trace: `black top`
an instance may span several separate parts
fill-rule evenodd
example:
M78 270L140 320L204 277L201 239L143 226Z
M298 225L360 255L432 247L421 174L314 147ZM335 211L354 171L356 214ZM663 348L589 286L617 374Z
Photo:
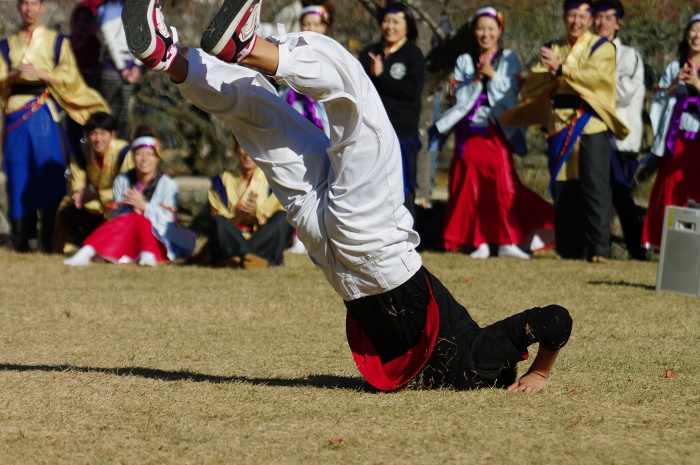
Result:
M414 43L407 42L395 52L384 58L384 72L377 77L372 77L369 72L371 60L368 53L372 52L378 55L384 56L382 43L373 44L363 49L360 55L360 62L372 81L380 96L393 127L399 138L418 137L419 116L421 108L421 95L423 90L425 65L422 53Z

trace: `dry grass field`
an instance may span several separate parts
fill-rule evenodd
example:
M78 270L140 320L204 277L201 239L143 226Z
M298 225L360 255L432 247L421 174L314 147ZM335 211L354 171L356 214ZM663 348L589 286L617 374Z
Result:
M529 261L498 259L478 261L454 254L424 253L425 265L447 285L480 323L487 324L527 307L557 302L571 309L575 330L553 373L548 392L533 395L513 394L495 389L468 392L415 390L382 393L371 390L355 369L344 335L344 307L322 276L304 256L288 256L285 268L244 271L168 266L155 269L99 264L74 270L64 266L58 256L20 255L1 249L0 262L0 462L7 464L659 464L700 464L700 300L654 291L657 264L615 260L606 265L557 260L547 253ZM676 377L664 378L664 370L672 370Z

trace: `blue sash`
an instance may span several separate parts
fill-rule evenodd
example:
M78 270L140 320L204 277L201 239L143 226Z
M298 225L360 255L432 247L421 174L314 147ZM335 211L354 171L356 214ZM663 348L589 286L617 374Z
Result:
M554 199L554 189L557 177L563 165L569 157L574 147L579 140L586 125L591 117L591 112L584 110L578 110L572 123L561 130L549 136L547 143L548 166L550 174L550 194Z
M7 39L4 39L0 40L0 53L7 64L9 70L10 66L11 68L9 53L9 44Z
M228 196L224 185L221 177L222 176L218 175L211 178L212 186L213 189L219 197L226 208L228 208Z
M613 149L611 155L611 160L612 174L615 180L620 184L625 186L630 189L632 188L635 174L638 168L640 163L634 154L626 157L624 153L620 154Z

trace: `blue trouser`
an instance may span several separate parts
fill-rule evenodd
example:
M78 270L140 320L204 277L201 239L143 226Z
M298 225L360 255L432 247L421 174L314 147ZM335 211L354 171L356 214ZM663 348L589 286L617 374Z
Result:
M60 127L54 120L47 105L42 105L23 122L13 127L15 123L25 116L26 111L19 111L8 114L5 119L5 128L11 128L4 138L3 168L7 179L8 215L10 220L19 219L38 210L55 209L66 194L65 167Z

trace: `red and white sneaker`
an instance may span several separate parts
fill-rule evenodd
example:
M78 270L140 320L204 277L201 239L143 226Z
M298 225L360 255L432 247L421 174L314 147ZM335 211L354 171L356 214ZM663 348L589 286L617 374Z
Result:
M128 46L133 55L141 61L149 68L155 71L167 70L170 66L177 53L177 49L174 44L166 25L157 0L125 0L122 12L122 20Z
M255 33L259 25L261 0L224 0L222 7L208 26L201 40L201 46L204 51L226 62L234 63L239 62L249 55L255 45L257 37Z

